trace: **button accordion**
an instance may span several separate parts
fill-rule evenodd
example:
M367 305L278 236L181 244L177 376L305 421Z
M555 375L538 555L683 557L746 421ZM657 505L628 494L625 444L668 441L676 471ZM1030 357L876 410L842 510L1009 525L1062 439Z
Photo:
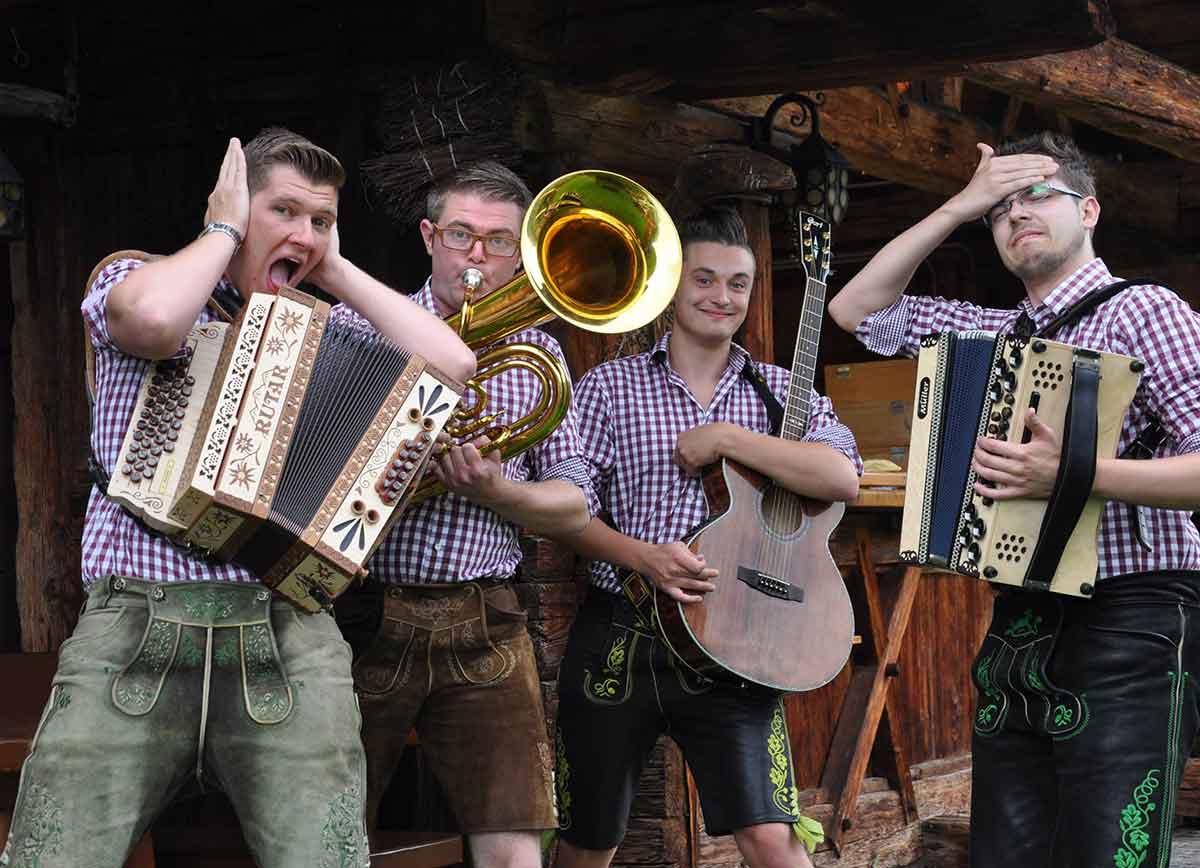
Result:
M1105 501L1090 495L1097 456L1113 456L1124 420L1140 379L1142 362L1126 356L1094 351L1042 339L970 330L923 338L919 355L900 549L902 561L939 567L1002 584L1085 597L1093 594L1098 562L1096 536ZM1027 407L1063 438L1058 479L1049 499L1021 498L997 501L976 493L972 458L977 438L985 435L1013 443L1029 442L1025 421Z
M154 529L217 558L241 564L298 607L313 612L324 608L355 579L399 515L430 459L438 435L465 388L380 335L331 316L329 304L286 287L277 294L252 293L233 323L213 322L193 327L180 356L150 364L106 494Z

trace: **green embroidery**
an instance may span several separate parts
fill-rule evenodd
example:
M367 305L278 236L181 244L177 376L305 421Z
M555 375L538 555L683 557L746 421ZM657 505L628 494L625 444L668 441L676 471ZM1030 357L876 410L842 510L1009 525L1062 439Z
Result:
M772 716L767 743L767 749L771 764L769 771L769 779L774 788L772 795L774 803L779 810L794 817L799 818L798 793L794 785L790 783L791 769L788 738L782 704L777 702Z
M63 834L63 820L61 804L43 786L32 784L22 799L19 818L19 828L14 827L9 843L0 859L0 865L8 865L12 859L20 868L41 868L43 857L54 855L61 845Z
M1056 727L1062 727L1070 724L1074 717L1074 711L1068 708L1063 704L1059 704L1054 710L1054 722Z
M1035 615L1032 609L1027 609L1024 614L1013 620L1005 631L1004 635L1017 641L1021 641L1037 635L1043 618L1039 615Z
M1035 652L1030 654L1028 663L1026 669L1026 680L1029 686L1034 690L1041 693L1048 693L1050 692L1040 677L1039 655Z
M991 665L995 652L977 661L975 671L976 679L982 692L989 696L993 695L995 691L991 676Z
M1150 825L1150 816L1156 809L1156 805L1151 799L1160 784L1158 769L1152 769L1133 791L1133 801L1125 806L1122 811L1119 823L1122 834L1122 845L1113 855L1115 868L1134 868L1143 864L1147 856L1150 843L1150 837L1147 831Z
M155 619L151 623L141 649L134 661L119 674L114 682L113 695L116 705L123 711L132 715L141 715L149 712L156 701L163 680L175 655L179 639L179 624Z
M245 657L244 661L248 680L255 676L274 675L277 669L270 633L266 626L262 624L257 624L246 628L244 635Z
M322 843L324 851L319 868L365 868L368 864L368 849L365 844L365 830L363 824L364 808L358 787L350 787L337 796L331 803L328 816L322 832Z
M182 637L177 658L178 663L183 667L190 668L196 668L203 664L206 650L199 644L190 629Z
M626 660L626 648L627 634L622 633L614 642L609 651L602 674L602 679L591 683L591 690L597 697L606 698L615 696L620 685L620 680Z
M217 666L224 667L235 666L239 660L237 637L232 631L222 631L222 636L215 646L213 654L213 660Z
M565 751L561 730L556 730L556 781L557 807L560 830L569 830L572 825L572 800L569 787L570 779L570 770Z
M183 607L185 613L192 619L208 625L219 619L228 618L232 613L234 608L233 603L223 591L215 588L195 589L185 589L174 592L184 594Z
M981 726L990 726L995 719L996 714L998 710L998 706L994 704L990 704L979 709L977 715L977 723Z

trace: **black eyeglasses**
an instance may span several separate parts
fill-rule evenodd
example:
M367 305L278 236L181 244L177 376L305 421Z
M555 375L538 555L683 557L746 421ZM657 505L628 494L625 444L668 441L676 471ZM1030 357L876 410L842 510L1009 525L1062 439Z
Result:
M513 257L518 249L518 240L509 234L499 234L481 235L459 227L440 227L436 224L431 224L435 234L440 237L443 245L448 249L463 251L471 249L477 240L481 242L487 255L505 258Z
M1039 182L1008 197L995 205L982 216L983 223L990 228L1009 213L1014 202L1018 202L1024 207L1035 206L1058 194L1068 195L1082 200L1086 197L1077 192L1050 182Z

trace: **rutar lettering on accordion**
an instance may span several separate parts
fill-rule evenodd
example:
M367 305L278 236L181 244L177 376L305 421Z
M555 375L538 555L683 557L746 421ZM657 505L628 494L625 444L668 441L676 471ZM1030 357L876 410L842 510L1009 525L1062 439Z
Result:
M936 566L999 583L1086 597L1094 592L1098 561L1096 537L1105 501L1090 495L1097 455L1113 457L1124 420L1139 382L1142 363L1127 356L1099 352L1042 339L978 331L932 335L924 339L919 356L899 557L905 561ZM1048 499L1021 498L998 501L976 494L972 457L977 437L986 436L1018 443L1029 440L1024 421L1028 407L1062 436L1062 450L1056 487Z
M238 561L298 607L311 611L325 608L353 580L405 506L464 387L376 333L363 331L350 322L331 318L328 304L286 287L277 295L253 293L232 324L210 323L191 329L182 356L152 364L143 383L107 494L154 528L226 561Z

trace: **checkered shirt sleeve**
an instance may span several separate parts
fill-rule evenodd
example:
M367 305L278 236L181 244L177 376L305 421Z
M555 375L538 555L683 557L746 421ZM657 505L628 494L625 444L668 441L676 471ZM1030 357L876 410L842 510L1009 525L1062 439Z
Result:
M522 560L518 540L519 528L488 509L450 492L408 508L368 563L370 573L384 583L446 583L467 581L490 576L511 576ZM516 482L539 482L560 478L581 488L592 515L598 508L581 450L574 407L549 437L501 466L506 478ZM515 422L535 407L541 394L540 382L530 372L514 367L487 381L488 413L496 413L500 424ZM533 343L563 361L562 350L554 339L538 329L528 329L506 339L505 343ZM411 298L434 313L438 312L428 283ZM339 304L331 314L370 326L366 320Z
M162 538L148 533L138 522L93 486L85 515L81 549L81 571L85 585L109 575L122 575L154 581L257 581L247 570L234 565L213 563L192 558ZM106 472L112 474L149 362L123 352L113 344L107 321L107 299L113 288L144 263L137 259L114 260L99 274L80 307L95 353L96 392L92 415L91 447ZM211 321L214 317L206 307L197 320L197 324Z
M855 333L856 338L872 351L881 355L915 357L920 351L920 338L933 333L976 329L994 331L1008 331L1019 315L1019 311L987 308L970 303L938 297L902 295L894 304L868 315L859 325Z

